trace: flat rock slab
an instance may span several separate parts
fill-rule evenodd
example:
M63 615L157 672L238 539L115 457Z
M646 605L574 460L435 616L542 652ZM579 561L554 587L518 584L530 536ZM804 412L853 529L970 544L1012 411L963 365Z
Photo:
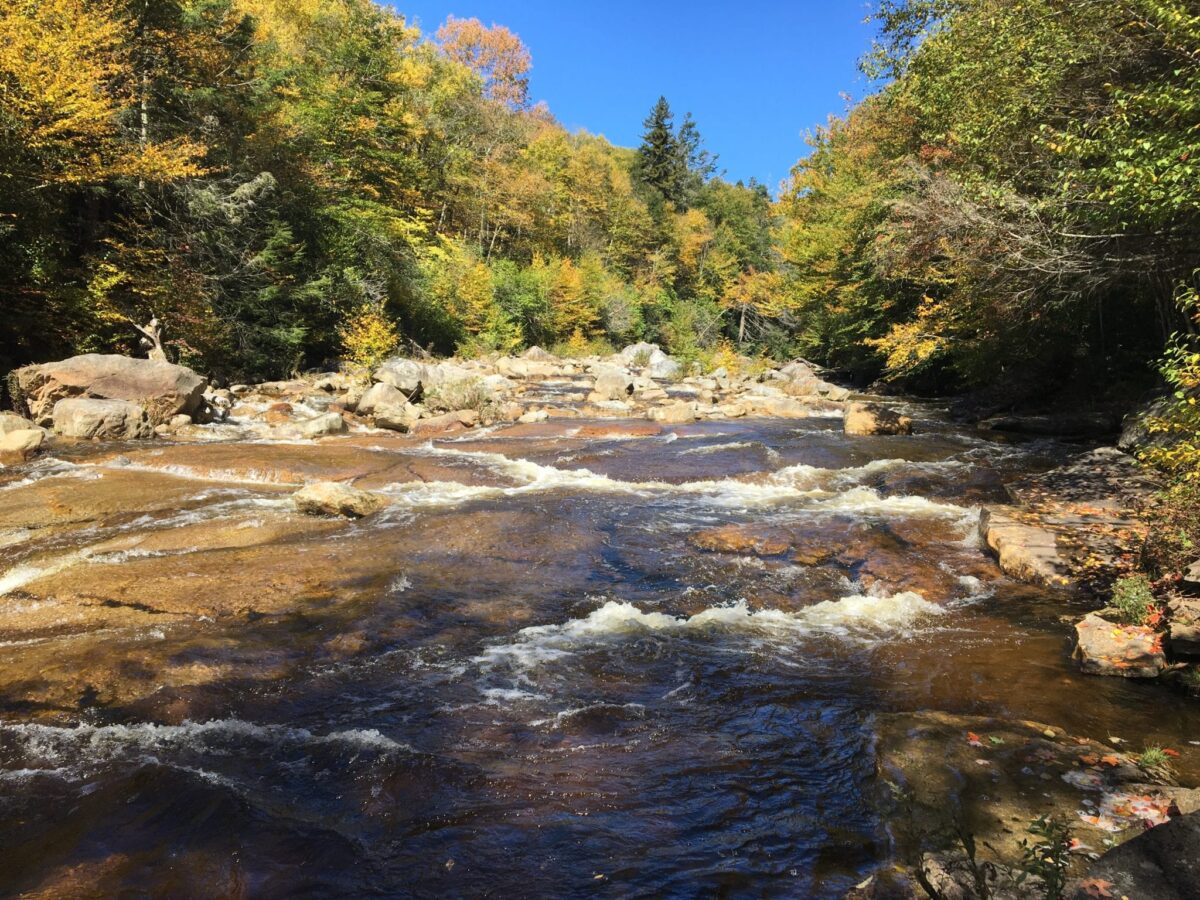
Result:
M1083 877L1073 885L1068 896L1073 900L1091 900L1098 897L1126 897L1130 900L1200 900L1200 813L1181 816L1151 829L1108 852L1089 866Z
M1000 557L1001 566L1011 577L1032 583L1104 591L1138 554L1145 535L1145 526L1138 516L1138 509L1159 485L1133 458L1113 448L1104 448L1080 455L1064 466L1016 481L1007 488L1016 505L985 508L981 521L981 535L989 548Z
M1059 552L1057 534L1027 514L1022 518L1022 512L1014 507L986 507L981 512L980 535L985 544L995 555L1002 570L1011 577L1023 582L1055 587L1066 587L1072 584L1069 565Z
M888 784L896 804L903 804L908 814L897 818L897 858L915 860L923 849L962 854L953 829L959 821L975 839L982 858L1011 865L1021 862L1021 841L1030 838L1027 830L1031 822L1042 815L1055 815L1069 823L1073 836L1093 849L1141 834L1147 825L1168 822L1171 816L1194 811L1200 801L1200 792L1161 783L1129 757L1106 745L1041 723L929 712L880 715L876 763L881 783ZM1082 876L1087 860L1082 855L1073 860L1072 873Z

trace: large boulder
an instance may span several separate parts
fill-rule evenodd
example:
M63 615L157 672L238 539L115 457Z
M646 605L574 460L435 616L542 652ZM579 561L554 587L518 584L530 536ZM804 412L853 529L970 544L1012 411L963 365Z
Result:
M1092 900L1105 897L1139 900L1196 900L1200 893L1200 814L1192 811L1146 830L1128 841L1106 852L1089 865L1083 877L1072 884L1065 896L1073 900Z
M292 500L299 511L308 515L321 516L342 516L352 518L358 518L370 515L382 509L386 504L386 500L382 496L357 489L338 482L320 482L305 486L293 495Z
M357 402L356 407L358 415L371 416L376 416L383 412L393 412L404 409L408 403L408 398L403 391L386 382L380 382L369 388Z
M609 366L605 366L594 371L596 378L592 393L595 400L605 401L614 400L625 400L633 393L635 386L635 380L628 370L621 368Z
M56 362L27 366L14 372L10 383L18 400L23 403L38 424L49 425L53 420L53 410L59 401L70 398L81 398L132 402L143 408L152 426L164 423L179 414L196 415L203 403L206 380L190 369L162 361L130 358L118 355L87 354Z
M99 439L128 440L148 438L154 435L154 427L143 407L130 401L81 398L60 399L54 406L51 417L55 432L63 436L82 439Z
M912 419L880 405L863 402L850 402L846 408L844 422L844 433L848 435L870 436L879 435L912 435Z
M1147 626L1125 626L1109 621L1093 612L1076 624L1076 644L1074 655L1084 673L1126 677L1149 678L1156 677L1167 667L1161 637Z
M410 359L394 358L384 362L375 372L373 376L374 381L388 385L403 393L407 399L415 401L420 399L421 394L429 379L428 369L425 365Z
M626 347L616 355L613 361L623 366L642 368L647 375L655 380L674 381L683 375L683 367L679 362L663 352L658 345L644 342L640 342Z
M1002 571L1016 580L1045 586L1064 587L1071 583L1069 566L1059 552L1057 538L1053 532L1019 518L1016 510L1010 507L986 507L981 511L979 531L985 546L993 552Z
M303 421L297 424L297 428L302 437L311 439L323 436L342 433L347 429L346 423L340 414L336 412L328 412Z
M848 390L823 380L812 365L802 360L797 360L772 373L772 378L786 394L796 397L816 397L836 401L845 401L849 396Z
M695 421L698 417L698 408L696 403L681 400L664 406L652 408L647 412L647 417L653 421L663 424L687 424Z

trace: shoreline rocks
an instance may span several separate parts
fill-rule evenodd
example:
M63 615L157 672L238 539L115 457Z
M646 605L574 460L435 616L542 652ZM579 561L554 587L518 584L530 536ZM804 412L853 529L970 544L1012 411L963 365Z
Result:
M26 409L37 424L44 426L52 424L54 408L59 401L75 398L130 402L143 408L152 427L167 422L177 414L195 415L201 411L207 381L192 370L166 362L107 354L86 354L59 361L23 367L9 375L15 401Z

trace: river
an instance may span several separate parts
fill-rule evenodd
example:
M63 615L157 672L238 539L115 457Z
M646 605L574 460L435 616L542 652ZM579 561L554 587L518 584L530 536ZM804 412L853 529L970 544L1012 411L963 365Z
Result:
M1035 721L1075 734L1186 747L1200 720L1189 701L1148 684L1078 675L1065 642L1073 600L1007 580L978 547L978 505L1002 497L1002 481L1061 459L1061 446L999 443L914 404L916 437L845 438L837 416L792 420L746 419L661 428L642 421L561 419L425 443L377 432L315 442L190 444L84 448L4 474L0 491L0 894L185 896L838 896L892 861L896 844L875 750L886 717L917 710ZM295 484L321 477L351 478L392 498L385 512L356 522L313 521L294 512L287 497Z

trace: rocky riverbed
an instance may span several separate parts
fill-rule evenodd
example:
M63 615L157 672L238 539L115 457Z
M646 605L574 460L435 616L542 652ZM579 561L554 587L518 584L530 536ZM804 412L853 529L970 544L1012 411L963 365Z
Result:
M40 435L14 442L0 479L0 839L7 850L0 891L41 896L120 893L461 895L711 893L828 897L920 894L916 878L965 880L963 833L1011 868L1034 818L1054 813L1071 827L1075 877L1110 847L1198 807L1200 719L1194 700L1142 680L1088 677L1071 658L1070 624L1096 604L1046 578L1029 583L980 528L981 511L1040 529L1055 514L1102 515L1090 495L1035 509L1038 480L1069 469L1078 451L1046 438L1020 443L954 424L930 405L852 397L807 365L691 375L655 348L642 346L605 360L559 360L542 353L484 362L393 361L363 379L335 373L270 384L206 388L164 369L152 385L104 359L28 374L15 387L27 419L0 431ZM294 495L312 485L337 485L308 502ZM1167 764L1141 756L1146 747L1168 748Z

